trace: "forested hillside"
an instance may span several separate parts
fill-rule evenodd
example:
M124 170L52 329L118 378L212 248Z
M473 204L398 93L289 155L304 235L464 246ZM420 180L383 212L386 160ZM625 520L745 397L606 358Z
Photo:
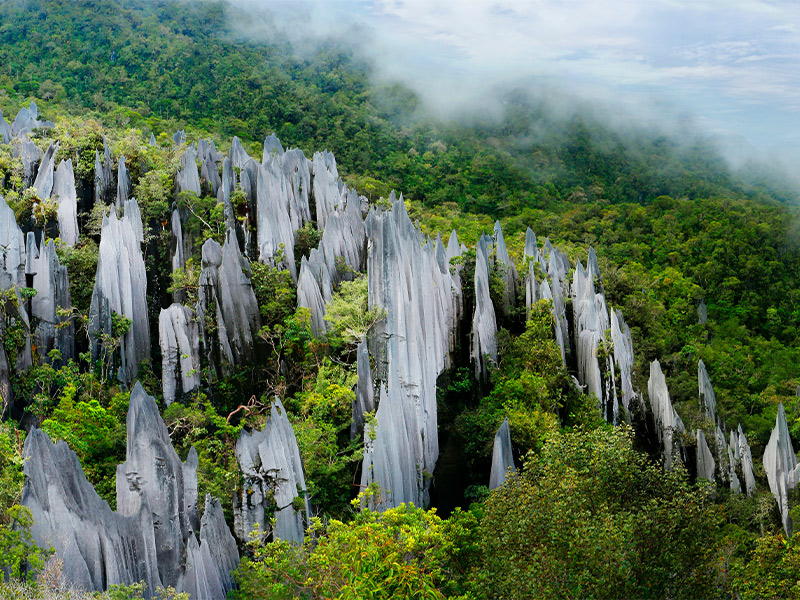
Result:
M401 84L377 79L374 66L331 38L300 54L277 28L266 42L247 39L233 27L235 7L215 2L6 0L0 3L0 235L3 247L0 466L0 594L16 599L64 593L68 577L111 598L164 597L299 598L799 597L798 547L792 532L800 420L800 225L796 194L781 181L755 180L733 169L700 137L688 143L634 124L617 130L590 108L565 117L523 90L504 90L504 114L446 121L427 115L423 101ZM45 544L45 516L54 533L63 522L81 556ZM116 540L147 558L133 562L113 549Z

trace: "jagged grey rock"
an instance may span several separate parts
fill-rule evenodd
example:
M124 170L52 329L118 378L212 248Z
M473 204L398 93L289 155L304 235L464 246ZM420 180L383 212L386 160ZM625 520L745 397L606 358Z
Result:
M54 123L47 121L39 121L38 108L35 102L31 102L30 107L20 109L11 127L12 137L23 138L32 133L34 129L41 128L50 128L54 127Z
M117 183L116 206L121 209L129 200L132 188L131 179L126 166L126 159L124 155L119 158L119 161L117 175Z
M456 231L452 229L448 242L446 252L446 260L447 270L451 273L454 288L457 314L460 316L464 310L463 286L462 284L461 273L463 269L463 263L459 260L463 254L462 246L459 243Z
M454 346L454 333L457 317L453 308L454 282L449 270L442 271L437 260L435 245L429 241L421 242L421 233L410 221L402 197L395 202L391 211L371 210L365 222L369 243L367 263L369 308L385 311L385 317L375 324L369 335L370 350L376 367L372 374L381 386L374 431L365 433L365 447L361 484L365 487L376 481L383 492L372 502L382 510L409 501L421 506L426 503L428 480L424 473L433 473L439 452L436 395L436 379L449 364L450 353Z
M495 363L497 359L497 350L496 335L497 329L495 311L491 300L489 288L489 246L490 240L484 234L477 243L476 251L474 280L475 308L472 325L472 341L471 356L474 366L476 379L484 380L488 375L488 363Z
M739 448L737 432L734 430L730 430L730 441L727 449L728 457L729 471L730 489L736 493L741 493L741 484L736 469L736 465L740 463Z
M353 401L352 412L352 419L350 431L350 436L352 440L361 435L365 420L365 415L375 411L374 387L371 369L369 353L366 336L364 336L357 349L357 372L358 380L356 388L356 394Z
M622 403L626 411L626 420L630 422L631 401L638 400L640 408L644 408L641 402L641 396L633 389L632 374L634 363L633 344L630 329L626 323L620 310L611 310L611 334L614 356L614 362L620 374L619 384L622 396Z
M696 430L697 448L697 457L696 461L697 467L697 476L705 479L711 482L715 481L715 461L709 448L706 441L705 435L702 429Z
M178 193L185 192L192 192L199 197L202 196L200 179L198 174L197 159L196 153L194 147L189 146L181 157L176 179Z
M276 521L273 533L273 538L302 543L305 531L303 511L295 509L294 501L297 496L304 498L305 514L310 516L310 507L299 449L291 423L280 400L276 397L271 406L269 422L261 432L255 431L251 434L242 430L236 444L236 456L245 479L244 487L234 500L235 532L240 541L247 541L252 531L259 531L261 535L265 535L265 508L270 490L277 506L274 515Z
M5 306L8 316L20 322L27 333L31 330L27 311L23 309L23 302L17 288L26 287L26 247L25 238L17 223L13 210L7 204L0 194L0 267L0 272L3 276L0 282L0 288L4 291L16 286L16 302L7 301ZM30 336L26 334L26 341L15 357L0 356L0 362L4 363L2 370L13 360L18 374L25 371L32 365ZM7 379L0 379L0 388L7 389L4 397L10 402L12 398L10 384ZM4 356L6 350L0 348Z
M222 161L222 157L216 150L213 141L201 140L198 143L198 158L201 162L200 171L200 176L201 180L206 182L212 195L216 197L222 184L217 163Z
M706 324L708 316L707 309L705 302L701 300L700 304L699 304L697 309L698 319L698 324Z
M366 230L361 217L360 202L356 193L349 190L345 187L336 209L328 214L325 228L322 234L319 246L319 251L328 268L333 284L337 285L342 279L352 279L354 273L363 271L364 260L366 253ZM346 270L341 273L336 260L342 260Z
M258 169L257 198L257 238L259 250L259 261L276 265L276 258L282 247L283 261L279 264L289 270L293 280L298 281L294 257L294 230L290 216L290 190L283 172L280 156L276 153L265 157L265 162Z
M101 156L97 150L95 156L95 202L102 202L106 204L110 204L116 201L116 184L110 148L104 138L104 151L101 160Z
M324 335L327 331L327 323L324 318L326 309L326 303L322 296L320 286L316 280L305 256L301 260L301 265L297 288L297 303L298 307L306 308L310 311L312 333L318 338Z
M715 394L706 368L701 358L698 363L698 383L700 406L705 416L712 421L716 418L716 405Z
M254 342L261 325L259 309L251 284L251 271L249 262L241 255L234 231L227 229L224 247L209 238L202 247L202 268L199 283L199 298L197 306L198 322L202 325L210 309L215 306L216 331L212 339L203 326L201 331L204 349L210 364L217 374L229 372L231 366L245 364L253 359Z
M21 504L30 509L33 519L31 532L38 545L45 548L53 547L57 556L62 562L62 577L71 584L86 591L103 591L112 584L129 584L144 581L149 595L163 584L159 574L153 518L149 506L144 501L139 509L128 515L113 512L106 501L102 500L85 477L75 453L62 441L54 445L43 431L35 428L27 436L24 448L25 461L24 466L25 482Z
M586 389L587 393L594 394L598 401L604 418L610 422L617 424L619 415L619 404L616 392L613 356L607 355L602 370L598 356L601 345L605 343L605 332L611 328L608 310L603 292L595 288L595 280L599 280L599 273L595 252L590 248L587 270L579 261L575 271L572 285L574 333L578 367L578 380Z
M783 526L787 536L792 536L793 522L789 512L789 491L795 488L800 478L800 472L796 455L793 449L786 419L783 403L780 403L777 412L776 423L764 452L763 461L770 489L776 500L781 514Z
M32 316L39 321L35 333L39 355L42 360L48 360L48 355L51 350L58 350L62 358L54 363L59 366L74 357L74 326L69 318L58 315L58 309L67 309L71 307L69 291L69 282L66 266L61 266L56 251L54 242L51 238L43 248L36 248L31 234L28 242L33 242L34 258L30 269L33 273L33 287L38 293L31 299Z
M41 161L36 178L33 185L37 192L39 198L44 199L49 198L52 193L54 182L54 167L55 155L58 150L59 144L56 142L50 144Z
M26 139L21 141L18 147L14 151L14 155L20 157L23 167L23 182L26 187L33 185L38 166L43 156L43 154L36 145L31 141Z
M284 149L280 141L274 133L266 137L263 146L263 161L266 162L268 158L274 155L280 158L284 155Z
M738 436L739 452L744 479L746 492L749 497L753 497L756 492L756 486L753 469L753 464L751 450L740 424L738 427Z
M569 327L566 312L567 299L570 293L568 272L570 268L568 258L552 245L550 239L546 237L543 251L540 255L540 260L550 279L549 286L550 293L546 296L544 288L539 288L543 298L553 299L553 312L556 323L556 339L562 355L562 361L566 366L566 359L569 336ZM544 281L543 286L548 283Z
M290 193L290 217L294 230L301 228L304 224L311 221L310 201L311 187L311 163L299 149L291 149L282 154L281 163Z
M135 379L140 361L150 359L150 336L146 297L147 277L140 244L142 240L142 224L136 201L131 199L125 206L125 214L121 220L117 218L114 209L103 218L96 275L89 316L89 333L91 341L93 360L97 360L105 350L102 346L101 335L113 336L113 326L112 317L114 312L131 320L130 328L122 338L119 345L120 365L117 378L129 384Z
M316 212L317 226L321 231L325 228L328 216L338 205L340 194L338 182L339 178L335 157L331 152L326 151L314 153L312 161L313 185L313 193L316 205Z
M157 146L158 144L153 132L151 132L151 135L149 141L149 145L152 146Z
M172 139L175 146L180 146L186 144L187 140L187 136L186 135L185 130L179 130L173 135Z
M5 120L1 109L0 112L0 143L9 144L13 138L13 135L11 127Z
M504 285L503 296L503 310L504 314L509 314L511 309L516 305L516 291L518 280L518 274L513 261L509 256L505 242L500 222L496 221L494 228L494 245L497 264L499 263Z
M161 311L159 319L159 339L162 356L162 384L164 401L167 406L183 395L188 393L200 386L199 330L190 308L173 302L170 307Z
M494 437L491 472L490 477L489 489L493 490L504 484L507 479L509 469L515 470L511 441L509 421L506 417Z
M53 197L57 199L58 205L57 215L59 227L59 237L63 243L69 246L75 246L79 238L79 233L77 217L77 195L72 161L69 159L61 162L55 172L52 193Z
M664 466L665 470L671 470L673 463L673 456L679 444L675 439L676 434L684 433L685 429L682 421L672 405L665 379L659 363L656 359L650 366L650 377L648 383L648 392L652 413L653 413L657 438L663 449Z

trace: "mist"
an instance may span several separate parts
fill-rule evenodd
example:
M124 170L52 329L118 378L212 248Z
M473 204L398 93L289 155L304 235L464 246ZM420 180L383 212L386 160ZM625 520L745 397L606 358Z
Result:
M587 114L623 133L632 128L643 129L689 144L701 140L716 147L735 169L749 168L757 162L782 170L800 186L793 167L800 161L800 36L800 13L792 2L781 0L658 0L646 3L624 0L596 3L586 0L346 0L337 3L318 0L227 0L231 7L228 13L234 34L252 41L272 41L278 36L288 39L299 55L315 52L323 42L341 43L372 65L377 83L400 82L417 93L427 111L437 118L467 121L502 118L508 90L522 89L532 100L547 106L551 118L565 121L577 114Z

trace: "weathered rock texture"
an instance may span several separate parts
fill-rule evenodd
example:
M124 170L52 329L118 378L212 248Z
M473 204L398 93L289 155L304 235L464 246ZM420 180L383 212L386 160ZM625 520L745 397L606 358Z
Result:
M613 355L614 363L619 372L619 379L618 383L621 393L621 398L625 411L625 419L629 422L633 403L643 410L642 397L633 388L632 374L634 363L633 344L630 329L626 323L620 310L611 310L611 337L613 345Z
M764 453L763 462L770 489L776 500L781 514L783 526L787 536L792 536L793 522L789 512L789 491L795 488L800 478L800 470L790 437L784 407L780 402L776 418L776 423Z
M317 227L321 230L325 228L328 216L338 205L340 193L338 172L334 155L327 151L315 153L312 160L313 186L313 193L316 206Z
M353 401L352 412L352 419L350 431L350 436L353 440L361 434L364 426L365 416L369 413L374 412L375 408L374 385L372 375L366 335L359 344L357 350L357 371L358 381L356 389L356 395Z
M367 266L370 309L385 310L385 318L376 323L369 339L375 363L373 375L381 387L374 432L365 432L365 448L361 484L365 487L376 481L383 492L374 502L381 509L407 502L424 505L427 497L428 474L433 472L439 453L436 396L436 379L449 363L449 355L455 343L454 334L458 316L454 309L455 286L451 273L437 261L435 247L429 240L423 243L421 232L411 223L402 198L395 202L391 211L371 210L365 223L369 242Z
M104 139L104 152L102 156L96 150L95 157L95 202L102 202L106 204L110 204L116 201L116 184L112 158L110 149Z
M509 469L515 469L511 442L509 422L507 417L501 425L496 434L494 439L489 489L492 490L504 484L507 478Z
M11 126L7 123L3 115L2 110L0 110L0 143L6 144L10 143L13 137Z
M360 201L356 193L344 187L336 209L332 210L327 216L326 226L322 234L319 249L322 259L326 264L333 284L337 285L342 279L351 279L354 273L363 271L363 265L366 253L366 232L360 209ZM340 270L336 261L341 261L344 269Z
M499 221L496 221L494 228L494 242L496 267L500 273L504 284L502 312L507 315L516 304L516 293L518 282L518 274L515 266L508 253L501 226Z
M201 197L201 184L198 172L196 151L193 146L189 146L181 157L176 179L178 193L185 192L191 192Z
M59 144L56 142L50 144L40 163L37 175L33 185L37 192L39 198L44 199L49 198L52 193L54 181L54 171L55 153L57 152Z
M162 356L162 385L164 401L167 405L200 386L199 329L190 308L176 303L166 309L162 309L159 319L159 339Z
M202 247L202 268L199 284L199 298L197 306L198 323L205 324L206 314L214 318L216 325L213 335L203 327L201 331L204 351L209 363L217 374L228 373L231 367L251 361L254 356L254 343L261 326L260 314L251 283L251 272L249 262L241 254L234 232L228 228L224 247L210 238Z
M64 244L71 246L77 245L79 234L77 215L77 197L72 160L68 159L60 163L54 174L52 196L57 199L58 205L57 214L59 229L59 237Z
M696 431L697 445L697 456L696 460L697 470L697 476L705 479L711 482L715 481L715 462L706 440L703 430L699 429Z
M84 475L76 456L64 442L53 444L43 432L34 428L25 442L25 484L22 503L30 509L34 520L31 532L39 545L52 546L63 563L63 577L70 583L87 591L103 591L113 584L129 584L145 581L148 597L163 585L187 591L193 600L214 600L223 596L234 585L230 572L238 563L236 544L226 525L218 502L206 497L206 509L201 523L197 507L197 455L193 448L185 464L181 462L171 445L168 433L154 400L137 382L132 391L127 420L128 443L126 461L117 468L117 513L99 497ZM201 542L199 546L195 536L199 528Z
M605 358L600 358L600 351L606 349L607 343L605 332L611 328L608 309L603 291L596 289L595 282L601 279L594 250L590 248L587 269L579 262L575 270L572 289L573 303L574 338L577 357L578 379L587 394L594 394L598 400L603 416L610 422L616 424L619 419L619 403L616 391L613 353L605 352Z
M707 371L705 365L701 359L698 363L698 386L700 405L704 415L709 419L713 421L716 415L716 403L715 394Z
M650 377L648 383L648 392L658 440L662 446L665 469L671 469L679 444L675 439L676 435L686 432L683 423L672 405L664 376L658 361L651 362L650 369Z
M117 183L116 206L119 208L123 208L130 198L132 187L131 179L127 169L125 156L123 154L119 160L117 175Z
M745 487L747 495L751 497L755 495L756 491L756 487L753 469L753 463L751 451L749 444L740 424L738 427L738 435L739 453L742 471L745 482Z
M103 338L109 339L114 337L112 317L114 313L131 319L130 329L121 338L119 348L120 365L117 378L130 384L137 376L139 363L150 358L150 335L146 296L147 280L141 245L143 239L141 218L135 199L125 204L125 214L121 220L117 218L114 209L103 219L97 269L89 316L89 333L92 344L92 356L95 361L110 349L104 346Z
M472 340L471 355L477 379L485 379L488 374L488 363L495 363L497 359L497 348L496 337L497 327L494 307L491 300L489 288L489 272L490 268L489 257L491 253L491 239L484 235L478 241L476 249L474 282L475 308L472 324Z
M49 360L48 355L51 350L58 350L61 358L54 362L59 366L74 357L74 326L68 317L64 317L57 314L58 309L71 309L67 268L60 265L53 239L49 240L43 248L37 248L32 235L28 238L33 247L29 253L32 263L27 269L33 274L33 287L38 292L31 300L32 315L38 322L35 332L36 343L41 360Z
M300 495L303 499L305 515L310 515L310 508L299 450L293 429L280 400L276 398L271 406L270 419L263 431L250 433L242 431L236 444L236 456L245 479L243 489L234 499L235 532L240 541L247 541L252 531L259 531L261 536L266 534L265 527L270 511L274 509L275 527L273 533L273 538L302 543L305 531L303 510L298 510L294 501ZM269 500L270 494L274 499L274 508Z

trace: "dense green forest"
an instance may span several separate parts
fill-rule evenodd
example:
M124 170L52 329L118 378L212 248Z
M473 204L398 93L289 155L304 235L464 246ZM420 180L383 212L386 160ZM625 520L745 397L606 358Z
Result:
M313 523L302 547L281 541L243 546L235 598L620 598L800 598L800 542L785 537L761 461L781 401L793 438L800 441L800 232L798 195L780 180L754 179L730 168L713 147L700 139L687 143L633 124L624 132L606 125L591 109L565 118L522 90L504 90L503 115L448 121L427 116L422 100L401 84L377 80L372 64L332 40L321 40L315 52L299 55L277 29L269 41L253 42L232 28L231 6L214 2L7 0L0 2L0 108L8 121L33 99L55 127L32 134L40 150L59 139L58 158L73 158L76 176L90 182L105 138L115 157L125 154L147 231L145 247L151 324L176 290L197 298L201 242L224 237L224 217L214 197L175 196L175 181L181 150L172 143L173 132L184 128L190 141L207 136L226 152L234 135L257 157L265 136L274 131L286 147L333 151L343 180L380 206L394 189L403 192L410 217L432 236L454 230L469 249L499 219L520 273L527 270L522 252L528 227L564 250L573 266L595 247L609 304L622 310L633 334L635 386L646 395L649 362L660 360L675 407L689 430L711 427L698 408L697 361L703 359L715 387L719 416L731 427L740 423L751 444L759 490L753 498L696 479L693 464L663 471L644 416L617 428L604 423L593 399L579 392L560 357L546 302L525 315L524 307L500 318L499 361L488 382L476 382L464 350L469 332L463 332L452 368L440 378L438 389L440 442L458 455L459 477L435 472L433 508L406 506L381 512L363 509L355 483L364 443L349 436L356 371L355 343L370 325L365 277L339 286L328 314L332 330L316 340L287 271L252 261L252 282L262 319L257 361L218 380L204 372L201 389L161 410L173 444L183 459L193 444L199 453L198 491L220 497L227 520L232 522L232 492L241 482L233 446L242 428L261 428L273 395L281 396L296 433L314 509ZM27 516L20 506L25 430L35 424L72 447L99 495L115 506L115 469L125 458L125 424L130 392L89 360L87 328L104 205L79 213L82 235L76 247L58 246L59 259L67 267L81 359L63 365L39 364L12 380L17 406L0 425L0 592L10 598L59 597L46 556L31 544ZM20 160L0 144L0 192L25 230L48 231L53 207L23 186ZM494 434L508 416L520 474L489 494L488 481ZM193 256L177 274L169 273L169 220L173 203L192 210ZM158 350L139 375L148 392L162 400ZM298 263L320 240L311 225L299 231L294 254ZM465 304L469 307L475 256L470 250L464 259ZM140 598L142 588L111 589L103 598ZM499 273L493 273L493 300L501 296ZM708 322L697 322L700 301L708 307ZM158 327L151 326L154 350L158 348Z

